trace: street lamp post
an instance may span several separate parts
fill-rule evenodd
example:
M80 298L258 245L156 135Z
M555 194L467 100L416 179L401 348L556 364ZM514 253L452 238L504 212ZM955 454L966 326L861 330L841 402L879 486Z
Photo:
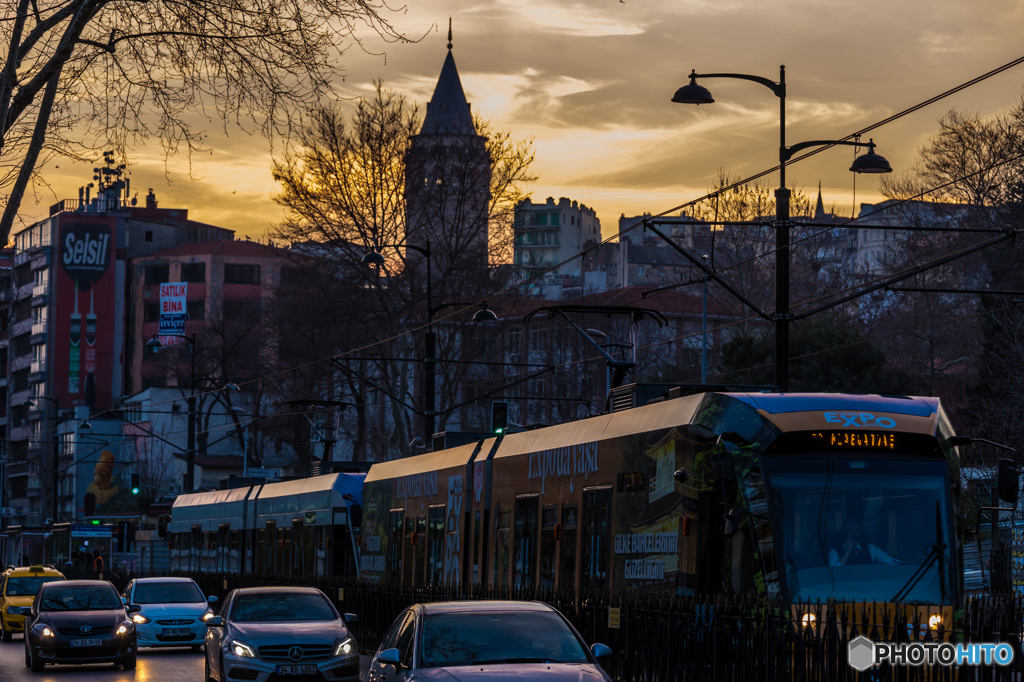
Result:
M61 422L59 412L59 406L58 397L37 396L34 398L30 398L24 402L23 406L27 408L33 407L35 398L52 402L54 407L53 424L52 453L53 482L52 491L52 519L55 524L59 518L59 442L58 427Z
M436 311L432 304L431 241L427 241L425 247L421 247L410 244L383 244L376 248L412 249L425 257L427 270L426 277L426 286L428 313L428 324L424 339L424 355L423 359L424 369L424 443L430 443L433 437L436 412L435 392L436 378L436 335L432 327L433 316ZM385 260L379 250L372 250L361 258L361 264L381 266L385 265Z
M195 380L196 332L190 336L180 336L191 344L191 362L190 395L186 397L188 414L187 425L187 438L186 459L185 492L194 493L194 476L196 441L196 415ZM146 346L154 351L158 351L163 345L154 334L154 338L147 342Z
M856 173L885 173L892 172L890 165L883 157L874 153L873 140L866 145L857 141L817 141L801 143L790 147L786 147L785 113L786 95L785 66L781 65L778 83L760 76L728 73L697 74L695 70L691 71L689 84L678 89L672 99L674 103L695 104L709 104L715 101L708 90L697 83L697 78L727 78L753 81L770 89L780 99L780 141L779 150L780 172L780 187L775 191L776 203L776 309L774 314L775 330L775 382L781 392L789 391L789 349L790 323L793 319L790 309L790 191L786 186L786 164L797 151L815 146L836 145L869 146L869 153L856 158L850 170Z

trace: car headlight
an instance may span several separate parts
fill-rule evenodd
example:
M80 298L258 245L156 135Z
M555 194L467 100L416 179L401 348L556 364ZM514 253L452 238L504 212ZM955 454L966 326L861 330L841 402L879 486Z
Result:
M354 649L354 640L350 637L340 642L335 646L333 654L335 656L350 656Z
M137 624L146 624L151 622L151 620L140 613L136 613L132 615L132 621Z
M6 606L6 613L10 615L21 615L20 607L16 606Z
M40 623L33 626L32 631L33 634L39 637L53 637L55 634L51 628L47 624Z
M229 641L227 644L229 651L236 656L241 657L256 658L254 650L246 644L236 641Z
M118 628L115 633L117 635L123 635L127 633L134 628L134 624L129 621L124 621Z
M207 609L207 611L203 613L200 617L200 621L206 622L207 620L215 615L212 609Z

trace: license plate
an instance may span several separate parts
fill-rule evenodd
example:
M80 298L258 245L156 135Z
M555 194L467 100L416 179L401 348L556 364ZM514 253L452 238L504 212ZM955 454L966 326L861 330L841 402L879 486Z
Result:
M190 628L164 628L162 631L162 636L186 636L192 634Z
M317 666L314 664L308 664L306 665L276 665L276 674L281 675L317 675Z
M98 638L91 638L87 639L71 639L70 644L71 648L84 647L98 647L102 645L102 640Z

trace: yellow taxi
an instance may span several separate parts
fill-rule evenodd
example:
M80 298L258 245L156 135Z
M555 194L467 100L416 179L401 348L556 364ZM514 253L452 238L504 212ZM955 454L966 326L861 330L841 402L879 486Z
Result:
M41 585L47 582L66 579L63 574L53 569L40 566L7 569L0 577L0 630L3 642L11 642L14 633L23 633L25 617L20 614L20 608L32 605Z

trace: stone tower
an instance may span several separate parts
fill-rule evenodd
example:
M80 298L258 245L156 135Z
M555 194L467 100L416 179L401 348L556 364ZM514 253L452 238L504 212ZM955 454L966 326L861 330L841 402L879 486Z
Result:
M477 132L452 53L451 30L449 26L448 50L419 134L412 138L406 161L406 226L408 243L423 247L429 240L432 253L435 276L469 275L486 269L488 262L487 251L491 161L484 137ZM415 258L417 254L410 252L408 257Z

